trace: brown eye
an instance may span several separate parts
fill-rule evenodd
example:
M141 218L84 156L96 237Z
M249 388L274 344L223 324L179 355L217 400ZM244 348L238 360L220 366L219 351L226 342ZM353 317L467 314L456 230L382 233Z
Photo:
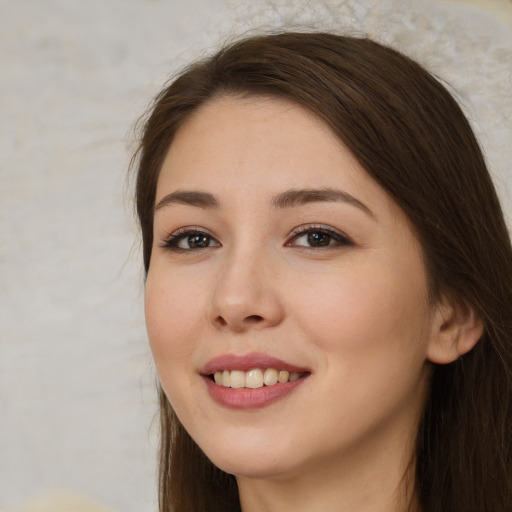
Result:
M205 232L192 230L179 232L171 236L162 246L168 249L178 251L189 251L205 249L215 247L219 247L220 245L212 236Z
M198 248L205 248L209 246L211 238L205 235L201 234L195 234L187 237L184 241L189 246L185 248L193 249ZM181 244L178 245L181 246Z
M314 227L301 227L298 232L293 236L291 241L286 245L312 249L333 248L354 244L345 235L326 228Z
M328 246L331 242L331 237L328 233L316 232L314 233L309 233L307 236L307 241L310 246L315 247L321 247Z

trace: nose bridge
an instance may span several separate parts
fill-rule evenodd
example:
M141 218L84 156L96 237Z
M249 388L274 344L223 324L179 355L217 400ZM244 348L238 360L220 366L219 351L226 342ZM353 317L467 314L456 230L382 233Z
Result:
M240 242L227 249L218 274L211 304L211 319L215 326L237 331L241 331L251 328L261 328L278 324L282 317L283 309L276 287L275 272L273 268L271 251L262 244L247 240Z

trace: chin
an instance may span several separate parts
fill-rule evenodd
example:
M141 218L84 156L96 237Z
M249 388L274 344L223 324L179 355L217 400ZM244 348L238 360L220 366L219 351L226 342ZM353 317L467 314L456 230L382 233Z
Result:
M263 442L256 435L240 438L237 443L227 437L215 441L211 439L203 446L201 442L197 443L213 464L223 471L236 476L255 479L269 479L278 478L288 472L291 468L291 454L281 442L277 445L268 441Z
M238 478L242 478L260 480L270 480L282 478L289 473L288 469L281 466L281 464L266 460L266 457L260 455L257 461L250 457L240 460L234 460L231 458L223 458L219 460L215 458L210 459L214 465L226 473L231 474Z

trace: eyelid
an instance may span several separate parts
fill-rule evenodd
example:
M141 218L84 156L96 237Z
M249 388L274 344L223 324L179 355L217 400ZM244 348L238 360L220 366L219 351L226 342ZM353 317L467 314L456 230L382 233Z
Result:
M291 246L294 240L304 235L311 233L324 233L330 236L341 245L355 245L351 238L341 231L326 225L314 224L306 224L296 227L290 234L288 240L285 245L287 246ZM329 245L321 249L326 249L333 246ZM317 250L321 248L310 247L313 249ZM304 247L305 249L309 249L308 247Z
M176 252L193 252L201 249L184 249L180 248L175 244L181 239L187 236L196 235L203 235L212 239L217 245L212 247L220 247L221 245L217 238L210 232L206 229L198 226L183 226L163 237L162 237L160 246L165 249L172 250Z

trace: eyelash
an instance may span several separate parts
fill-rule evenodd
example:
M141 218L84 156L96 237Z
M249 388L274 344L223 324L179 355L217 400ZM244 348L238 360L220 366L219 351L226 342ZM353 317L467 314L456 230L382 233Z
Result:
M210 248L210 246L204 248L200 248L192 249L194 248L185 249L178 247L179 243L186 238L196 235L206 237L213 241L220 246L220 244L211 234L204 230L199 228L191 227L184 227L172 233L167 237L163 241L161 247L168 250L179 253L186 253L202 249Z
M299 246L300 248L308 250L308 249L313 250L326 249L334 247L354 245L351 239L342 233L327 227L320 225L304 225L297 228L292 232L290 241L286 243L286 246L292 246L292 242L306 235L319 234L330 236L330 242L334 241L336 243L330 243L325 246L316 247L308 246Z
M177 253L186 253L203 249L219 247L221 244L209 233L203 229L192 227L184 227L174 232L163 240L161 247ZM329 237L329 241L328 245L316 247L303 245L296 246L306 250L323 250L334 247L355 245L347 236L342 233L320 225L305 225L297 228L291 233L289 241L284 244L288 247L293 247L293 242L306 235L321 234ZM218 245L195 248L190 248L186 249L178 247L179 243L186 238L196 235L206 237Z

